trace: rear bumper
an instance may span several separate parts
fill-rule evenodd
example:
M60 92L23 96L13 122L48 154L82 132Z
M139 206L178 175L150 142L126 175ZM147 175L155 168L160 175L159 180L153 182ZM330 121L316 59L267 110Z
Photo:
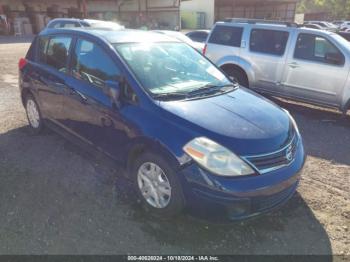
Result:
M235 178L229 178L216 176L205 170L200 167L195 163L185 169L179 174L182 181L187 205L198 214L202 214L205 216L212 216L221 219L239 220L259 215L279 207L288 201L294 194L299 183L305 161L305 155L302 143L299 143L295 159L291 165L266 174L247 177Z

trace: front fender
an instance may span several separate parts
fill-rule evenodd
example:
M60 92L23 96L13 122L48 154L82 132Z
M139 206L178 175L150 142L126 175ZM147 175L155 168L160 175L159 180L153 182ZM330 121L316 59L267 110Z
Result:
M133 131L129 132L129 140L125 146L126 152L130 153L137 147L141 146L144 150L148 150L167 158L177 168L187 163L192 160L187 156L183 150L183 146L195 137L189 130L180 124L174 119L170 119L165 117L160 113L161 109L157 109L149 110L145 110L139 107L132 107L125 111L124 112L124 118L128 119L127 122L132 123L130 127ZM126 154L124 160L128 160L127 158L128 154ZM154 110L157 112L151 112Z
M255 74L253 68L253 67L250 62L241 57L237 56L227 56L222 58L216 63L219 68L220 66L220 68L224 66L231 65L237 66L244 70L247 75L250 84L251 83L255 82Z

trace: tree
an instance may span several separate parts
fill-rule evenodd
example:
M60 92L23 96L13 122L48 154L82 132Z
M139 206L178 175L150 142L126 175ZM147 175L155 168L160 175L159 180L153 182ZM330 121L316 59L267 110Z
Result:
M329 12L332 18L335 19L349 19L350 17L350 0L301 0L298 5L298 12L302 13L319 12Z

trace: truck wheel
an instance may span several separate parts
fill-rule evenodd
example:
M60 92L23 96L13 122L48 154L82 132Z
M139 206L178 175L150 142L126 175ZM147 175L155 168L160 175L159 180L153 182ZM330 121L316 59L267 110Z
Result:
M184 199L181 185L176 174L169 164L162 157L152 153L144 153L134 161L132 169L133 182L134 182L138 197L141 201L144 209L152 215L168 219L176 215L180 214L184 207Z
M230 78L235 81L240 85L244 87L249 87L249 83L246 74L242 70L235 68L225 68L227 69L223 69Z

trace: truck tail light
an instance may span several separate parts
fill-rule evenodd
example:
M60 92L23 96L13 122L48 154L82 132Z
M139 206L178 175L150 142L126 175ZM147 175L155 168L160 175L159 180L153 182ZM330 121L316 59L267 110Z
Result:
M206 55L207 48L207 44L205 44L205 45L202 52L204 56L205 55Z

